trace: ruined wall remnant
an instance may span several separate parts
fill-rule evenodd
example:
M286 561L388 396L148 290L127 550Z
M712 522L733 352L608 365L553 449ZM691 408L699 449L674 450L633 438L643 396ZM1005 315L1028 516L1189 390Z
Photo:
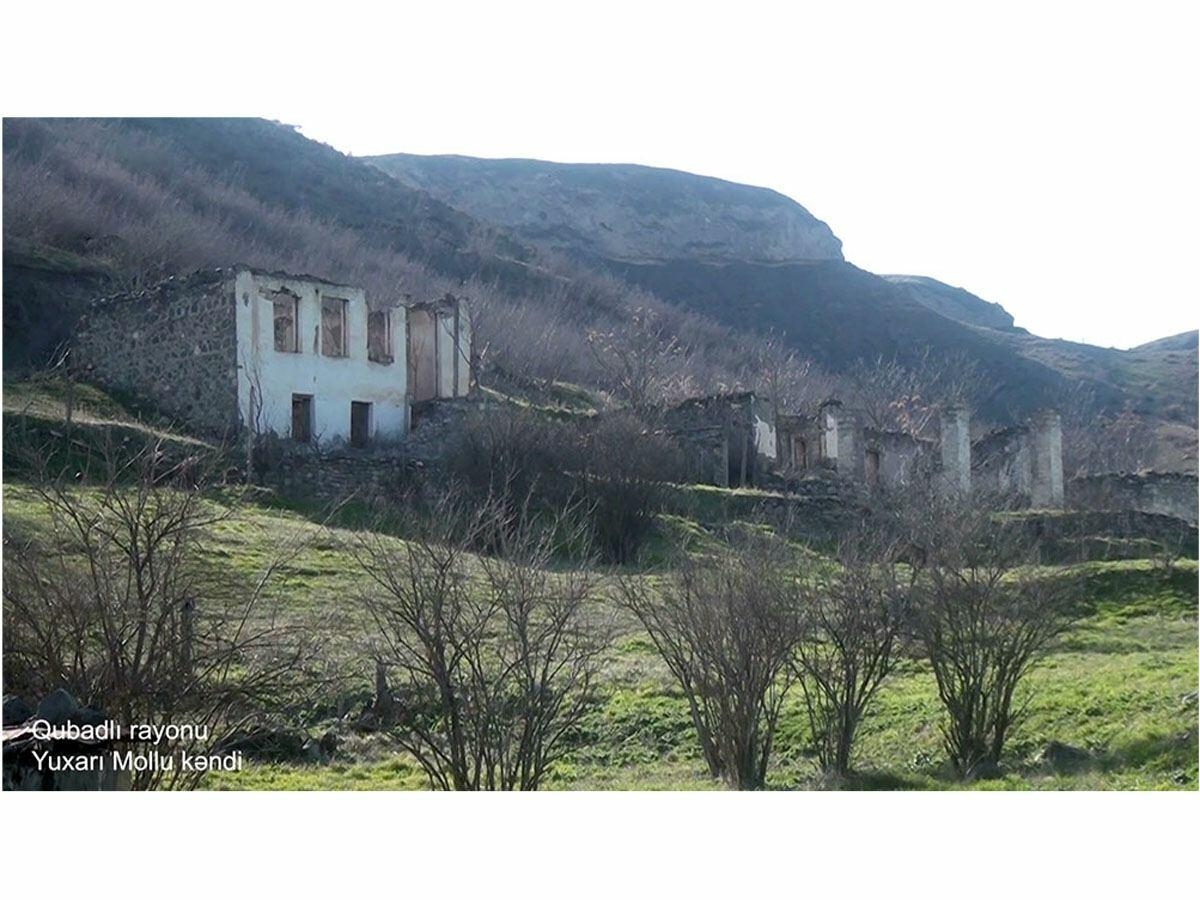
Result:
M1082 510L1131 510L1173 517L1195 525L1198 520L1198 484L1196 475L1181 473L1163 473L1150 471L1138 473L1108 473L1075 478L1066 483L1065 497L1068 508Z
M468 396L471 384L472 344L469 311L465 299L448 294L439 301L411 305L408 310L408 381L411 386L413 403L434 399L449 399Z
M967 495L971 488L971 446L969 432L969 413L965 406L955 405L942 410L940 419L940 453L942 488L948 494Z
M745 486L759 484L776 461L778 438L770 405L748 392L694 398L665 411L663 417L665 430L685 448L687 469L697 473L696 478L721 486Z
M406 436L409 424L406 347L406 309L402 307L380 308L389 315L376 320L376 334L371 334L371 312L363 289L312 277L239 270L231 302L236 308L238 336L238 406L242 421L255 434L273 434L302 442L367 444L377 440L397 440ZM292 298L298 341L293 345L279 341L279 297Z
M975 442L972 448L972 482L976 490L989 494L1029 496L1032 476L1032 467L1029 429L1023 425L995 431Z
M972 476L974 489L980 492L1015 498L1034 508L1061 509L1064 505L1061 419L1055 411L1045 411L1026 424L992 432L974 443L972 447Z
M786 476L797 477L816 470L820 467L821 427L818 417L809 415L779 414L776 419L776 462L778 470Z

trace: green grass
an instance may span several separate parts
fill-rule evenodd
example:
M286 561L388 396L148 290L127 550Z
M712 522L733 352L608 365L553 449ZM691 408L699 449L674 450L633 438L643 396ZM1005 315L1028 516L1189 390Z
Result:
M1169 568L1153 560L1131 560L1042 569L1043 577L1080 577L1083 589L1077 620L1053 653L1029 675L1027 716L1013 734L1003 761L1004 778L965 786L971 789L1197 789L1197 562L1178 560ZM627 616L618 616L618 635L604 661L601 695L582 721L565 758L557 764L545 786L551 789L709 790L719 787L705 773L684 700L647 638ZM370 695L369 632L355 610L354 595L364 587L347 546L352 530L319 526L299 511L250 505L212 529L203 551L211 563L253 579L285 543L302 542L302 549L284 565L270 590L289 615L332 631L338 661L359 680L358 698ZM932 677L922 660L906 660L881 692L861 731L849 789L958 789L941 748L940 709ZM212 775L204 786L214 789L422 789L427 783L417 764L385 741L355 739L328 764L248 764L243 772ZM782 714L769 789L819 788L798 694L791 695ZM34 491L18 483L4 486L5 527L44 528L45 516ZM1037 757L1050 740L1087 750L1090 761L1072 771L1055 772ZM675 515L664 520L664 529L692 542L692 552L702 552L714 536L692 520ZM331 725L330 721L305 722L315 735Z

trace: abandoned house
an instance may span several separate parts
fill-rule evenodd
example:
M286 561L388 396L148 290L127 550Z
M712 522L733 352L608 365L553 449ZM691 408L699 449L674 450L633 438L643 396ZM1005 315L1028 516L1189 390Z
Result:
M770 405L751 392L694 397L664 412L665 430L684 447L689 475L693 481L727 487L760 485L774 467L778 450L774 419Z
M313 278L240 268L211 270L165 281L147 290L97 301L78 326L72 352L72 366L80 375L105 387L134 394L200 432L213 435L274 434L304 444L345 444L363 446L408 435L413 401L464 396L470 388L470 330L463 302L450 296L435 304L404 305L368 302L364 289Z

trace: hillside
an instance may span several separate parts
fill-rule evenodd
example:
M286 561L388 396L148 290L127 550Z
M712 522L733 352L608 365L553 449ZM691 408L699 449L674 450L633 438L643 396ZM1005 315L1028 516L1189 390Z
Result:
M796 202L772 190L672 170L633 165L548 163L534 160L395 154L371 159L374 164L404 183L426 191L481 220L504 226L522 238L556 249L632 262L685 258L708 261L750 260L769 263L842 259L841 243L827 226Z
M826 227L798 204L773 192L684 173L621 165L566 165L538 161L396 154L371 159L384 171L488 222L507 227L536 244L568 252L670 302L740 330L782 332L795 348L837 373L862 358L914 358L926 352L965 354L977 362L985 386L975 402L981 414L1003 423L1043 405L1085 404L1077 418L1112 417L1130 409L1160 442L1143 460L1159 467L1195 470L1197 358L1194 332L1126 351L1040 338L1020 328L1001 305L923 275L873 275L844 261L836 235L818 243L797 239L796 228L816 237Z
M1154 350L1169 351L1196 351L1200 332L1193 330L1146 343L1132 349L1140 351Z
M42 367L70 335L75 318L89 298L198 268L242 264L361 284L379 301L464 292L476 302L486 363L494 373L607 388L605 369L588 347L589 331L621 329L635 308L650 308L686 353L668 360L681 371L672 383L691 393L755 386L754 349L764 331L774 330L836 377L863 360L958 354L973 358L984 378L975 402L980 417L1002 424L1045 405L1087 396L1087 415L1113 416L1129 408L1172 445L1165 466L1194 468L1196 351L1171 344L1119 351L1045 340L1018 330L1000 306L924 276L876 276L844 261L837 236L802 206L773 191L647 167L392 156L373 164L307 139L287 125L248 119L53 120L11 119L4 121L4 271L5 367L9 371Z
M948 318L967 324L1003 330L1014 330L1014 318L1000 304L987 301L961 288L951 286L930 277L906 275L881 275L885 280L904 289L920 304Z

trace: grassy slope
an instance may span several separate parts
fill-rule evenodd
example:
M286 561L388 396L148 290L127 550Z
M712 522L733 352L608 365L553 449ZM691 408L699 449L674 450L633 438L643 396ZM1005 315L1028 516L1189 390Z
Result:
M1197 784L1197 562L1181 560L1170 573L1143 561L1086 564L1087 592L1080 619L1056 651L1032 676L1029 717L1012 738L1005 780L977 785L983 788L1195 788ZM702 768L684 701L645 637L632 622L624 619L605 668L602 700L589 714L570 756L557 768L550 787L567 789L714 789ZM212 563L254 578L285 543L303 542L303 549L282 568L270 589L292 615L333 630L338 660L361 677L356 702L368 696L370 668L365 659L366 634L351 602L359 584L346 544L350 532L317 525L294 511L248 505L235 518L216 525L204 550ZM934 685L925 665L913 659L881 692L874 714L863 724L856 787L931 789L955 787L940 750L939 709ZM323 766L250 765L242 773L212 778L212 788L422 788L426 782L417 767L377 735L351 738L336 762ZM772 787L810 786L814 767L804 753L805 723L798 696L793 696L782 720ZM5 386L5 412L60 421L59 396L53 384L9 384ZM76 400L76 421L154 430L104 394L82 387ZM11 481L4 486L5 526L37 527L45 518L31 489ZM1039 749L1052 739L1090 750L1093 763L1073 773L1056 773L1034 761ZM739 505L738 492L696 487L693 515ZM697 547L709 538L686 516L669 516L664 523L677 539L688 537Z
M1028 718L1011 742L1005 780L977 785L984 788L1195 788L1197 781L1197 653L1196 562L1184 560L1168 574L1143 561L1088 564L1086 613L1051 658L1031 676L1032 700ZM643 636L627 621L606 664L603 701L590 712L572 754L558 768L550 786L567 789L706 789L714 787L702 771L684 702ZM316 619L334 613L343 661L359 665L365 637L349 602L357 586L343 531L321 528L292 512L251 507L237 520L220 524L205 551L217 562L254 573L279 545L302 534L312 541L286 568L274 587L297 616ZM862 774L853 786L926 789L955 787L940 750L938 702L932 680L922 662L911 660L882 692L874 714L864 725L857 767ZM421 788L425 781L414 764L376 737L351 740L340 760L325 766L249 765L245 772L213 778L212 788ZM814 768L804 753L805 727L797 696L792 698L783 718L772 787L809 787ZM1095 762L1080 771L1058 774L1034 761L1038 750L1052 739L1091 750ZM35 496L22 485L8 485L3 503L6 523L36 525L41 515Z

